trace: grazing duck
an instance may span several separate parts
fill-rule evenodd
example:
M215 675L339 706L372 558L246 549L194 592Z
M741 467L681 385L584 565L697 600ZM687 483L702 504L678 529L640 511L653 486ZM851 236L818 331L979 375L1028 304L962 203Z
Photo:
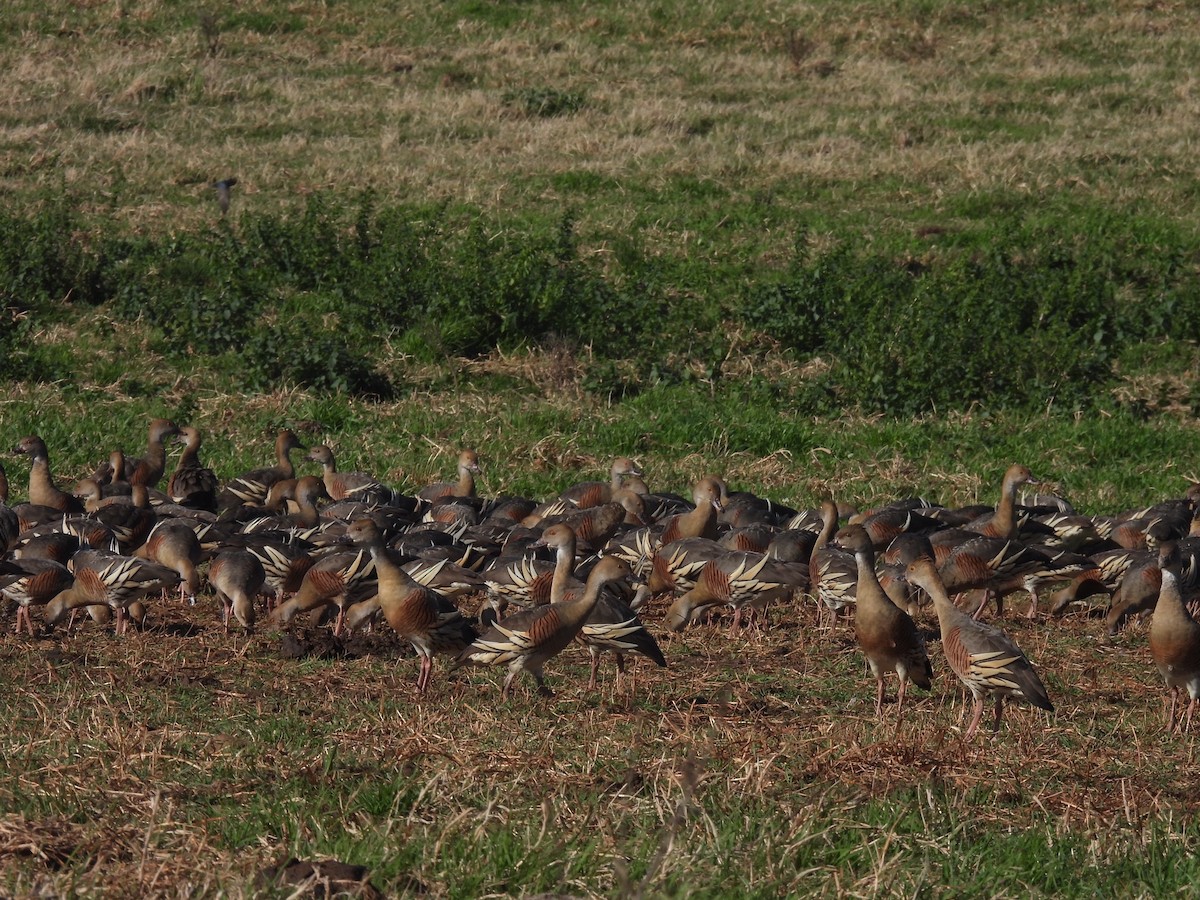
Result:
M727 606L735 611L728 634L732 637L739 630L744 609L751 604L788 595L797 583L797 575L802 574L807 584L807 573L798 572L771 558L768 554L751 551L727 551L705 561L692 587L673 602L664 619L664 627L676 632L681 631L708 609L719 606Z
M971 618L954 605L932 560L921 557L908 565L906 579L922 588L933 600L940 627L942 646L948 664L971 693L974 700L974 712L964 738L971 739L980 724L985 698L994 696L996 704L993 731L999 730L1005 697L1025 700L1036 707L1049 711L1054 708L1036 671L1016 644L1000 630Z
M1195 707L1200 699L1200 626L1185 607L1181 593L1178 572L1179 562L1177 548L1168 542L1160 550L1161 589L1154 609L1149 636L1149 645L1154 662L1170 693L1166 709L1165 725L1168 732L1188 733ZM1175 720L1181 687L1187 692L1189 699L1186 711L1177 727Z
M151 594L175 588L179 581L177 573L158 564L132 557L95 550L81 550L72 557L68 566L74 574L74 584L61 592L47 604L43 616L46 626L54 626L71 611L84 606L106 605L115 613L117 634L122 634L126 631L127 609L136 601L140 601Z
M82 502L71 494L60 490L55 484L52 474L47 446L40 436L31 435L24 438L14 447L12 452L28 455L31 460L28 497L29 504L53 509L61 513L81 513L85 510Z
M18 605L15 627L15 632L19 634L23 620L31 637L35 634L29 611L29 606L43 606L73 584L74 577L63 563L52 560L31 558L2 564L11 568L1 581L0 593Z
M168 481L167 494L171 501L189 508L216 511L219 488L218 480L214 472L200 463L199 454L202 439L199 430L186 425L178 430L177 441L184 444L185 448L178 461L175 469Z
M375 522L369 519L362 519L350 524L346 536L370 552L378 577L378 601L384 617L400 637L412 645L420 659L420 670L417 681L417 691L422 694L428 690L432 677L432 658L434 653L460 653L479 636L453 603L438 593L418 583L393 559Z
M331 448L326 445L317 445L310 450L307 458L322 465L324 485L329 497L336 501L348 499L358 500L366 503L383 505L391 502L394 492L369 474L358 472L338 472L335 458Z
M911 617L891 600L884 591L876 574L873 539L862 525L851 525L839 531L835 538L837 545L854 555L857 573L854 630L857 641L866 656L877 683L875 710L877 716L881 718L885 691L885 673L895 671L899 679L897 698L897 723L902 719L904 697L910 679L926 690L931 689L932 667L926 651L925 642Z
M1119 548L1090 555L1092 565L1076 575L1069 584L1053 595L1051 611L1053 615L1061 615L1072 604L1100 594L1111 597L1117 585L1133 563L1139 551L1133 551Z
M616 491L620 490L626 477L640 477L644 474L634 461L626 457L617 457L610 466L610 478L609 482L597 481L587 481L578 483L567 488L559 494L559 499L576 508L589 508L611 502Z
M268 606L272 608L277 605L289 594L293 594L299 590L308 571L315 563L316 546L285 531L259 531L248 534L235 535L228 539L227 546L246 550L253 555L264 568L266 586L270 593Z
M292 451L306 449L292 430L284 429L279 432L275 440L276 465L250 470L228 481L218 499L218 507L223 510L230 509L243 505L263 505L271 486L281 480L295 478L295 469L290 457Z
M252 633L256 622L255 599L264 587L266 574L263 566L257 557L247 550L234 547L222 551L209 565L208 580L222 604L222 617L225 630L229 631L230 613L234 616L247 634Z
M362 549L355 551L337 552L322 557L305 574L298 591L293 597L277 606L269 619L275 626L288 626L297 614L323 610L333 605L337 605L337 615L334 626L334 636L340 636L347 608L373 595L377 589L376 567L369 551Z
M475 476L481 472L477 451L467 448L459 454L457 465L457 482L441 482L428 485L420 489L417 493L418 498L429 503L441 500L446 497L465 498L476 498Z
M958 595L977 590L981 591L981 598L973 612L977 619L990 600L995 599L998 614L1002 614L1004 597L1013 591L1024 590L1030 594L1031 602L1027 617L1035 618L1041 583L1050 580L1066 580L1092 563L1087 558L1061 551L1048 550L1013 540L986 537L963 529L948 529L932 534L933 542L920 535L903 535L894 540L885 558L905 566L918 556L927 555L935 560L944 585L951 594Z
M495 625L461 652L451 669L466 665L508 665L508 672L501 692L506 698L518 673L524 670L534 679L542 696L553 696L545 683L543 668L546 662L566 648L583 628L599 600L602 590L606 585L629 577L631 573L627 563L614 557L605 557L598 562L589 575L585 591L579 599L540 607L519 613Z
M155 526L143 544L134 551L135 556L153 561L175 572L179 578L179 597L181 602L188 602L193 605L200 588L200 578L198 568L202 555L201 544L194 530L185 523L173 520L164 520ZM167 599L164 591L163 600Z

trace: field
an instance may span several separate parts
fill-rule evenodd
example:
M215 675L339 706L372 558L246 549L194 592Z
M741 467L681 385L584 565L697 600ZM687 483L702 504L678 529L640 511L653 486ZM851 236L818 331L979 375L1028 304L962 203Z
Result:
M1089 514L1112 514L1180 495L1200 474L1195 459L1200 327L1194 147L1197 10L1185 3L972 4L923 0L802 4L529 2L193 4L146 0L14 2L0 25L0 448L40 432L62 485L84 476L112 447L141 448L148 418L162 414L203 429L205 461L224 478L269 461L278 427L333 446L342 469L369 471L406 491L449 475L461 446L480 450L483 492L544 496L601 473L618 453L638 458L653 489L683 491L704 472L800 508L830 496L861 507L914 493L947 505L994 501L1006 465L1023 461ZM226 635L207 589L195 607L156 603L148 630L119 638L93 624L47 636L0 635L4 777L0 782L0 893L16 896L293 896L260 875L291 857L363 864L384 896L1160 896L1191 891L1198 878L1196 738L1164 733L1161 682L1148 656L1145 623L1107 637L1098 607L1029 623L1013 608L1002 622L1042 672L1057 712L1010 708L1000 731L962 740L964 696L932 640L936 684L895 725L893 703L875 720L872 682L850 631L822 632L811 599L772 609L766 628L730 639L722 622L661 638L669 669L640 665L618 689L608 662L598 694L586 691L586 658L571 651L547 667L556 698L499 697L499 672L437 670L431 695L415 696L416 658L383 632L333 646L318 633ZM26 459L4 456L15 503L25 498ZM210 182L238 178L224 217Z

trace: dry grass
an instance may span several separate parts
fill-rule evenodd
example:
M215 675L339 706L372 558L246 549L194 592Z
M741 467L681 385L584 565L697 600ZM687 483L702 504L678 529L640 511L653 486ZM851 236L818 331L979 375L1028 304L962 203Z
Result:
M0 189L15 201L63 183L134 230L186 227L215 217L207 182L233 173L239 177L234 213L277 209L312 191L350 192L371 185L390 201L448 197L493 211L584 204L583 225L598 251L639 218L649 241L667 250L687 249L699 236L665 210L644 220L629 203L629 188L671 199L676 178L712 184L736 198L772 191L790 205L828 215L832 189L836 206L906 219L914 204L937 210L940 196L1068 191L1106 203L1146 202L1158 208L1186 208L1190 181L1169 175L1190 170L1190 139L1199 101L1193 83L1195 10L1184 4L1105 3L1079 8L975 12L947 2L919 12L849 3L749 13L725 4L683 5L653 19L638 4L522 12L506 28L473 14L409 5L382 19L369 4L277 6L256 1L212 17L216 50L196 13L145 2L116 15L112 4L59 3L17 11L0 56L8 73L0 97ZM505 92L527 88L582 92L587 102L578 113L553 119L511 114ZM602 179L586 198L555 178L566 172ZM791 231L759 240L768 259L785 253ZM252 16L293 28L264 34L241 23Z
M1156 833L1175 830L1197 811L1196 739L1162 735L1162 689L1137 628L1110 641L1088 615L1031 624L1011 617L1004 623L1045 675L1058 711L1052 716L1011 708L1000 733L962 741L963 693L939 659L935 692L915 699L903 724L874 721L872 683L848 633L821 633L808 603L773 611L771 627L731 641L718 626L663 639L669 670L637 665L634 684L615 689L610 670L598 695L584 691L585 659L571 652L550 665L555 700L521 692L503 704L492 671L436 679L432 695L416 698L415 661L384 634L350 643L341 659L282 659L278 636L225 636L213 598L193 609L159 606L151 630L121 640L91 627L51 638L0 637L0 666L9 684L4 754L11 774L0 789L0 870L17 892L116 896L249 895L259 871L286 858L337 855L384 870L374 880L385 892L421 888L446 897L476 883L462 846L487 846L503 833L528 859L561 859L562 892L592 896L723 884L713 862L740 869L746 893L808 891L868 897L914 883L915 867L959 853L961 837L1041 831L1090 850L1077 864L1088 871L1149 847ZM761 845L727 849L745 814L766 815ZM540 883L514 857L509 888ZM825 847L856 848L839 866ZM807 851L822 860L809 871L796 870ZM927 822L912 838L910 815Z

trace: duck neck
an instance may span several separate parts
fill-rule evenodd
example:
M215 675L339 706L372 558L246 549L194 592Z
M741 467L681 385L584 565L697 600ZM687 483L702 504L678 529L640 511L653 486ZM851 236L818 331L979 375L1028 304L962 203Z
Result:
M836 507L829 505L822 507L822 526L814 546L814 551L826 548L836 530L838 522L838 517Z
M1160 631L1165 626L1173 628L1187 622L1194 622L1183 603L1178 578L1171 570L1164 568L1161 573L1161 586L1154 610L1151 628L1152 634L1156 625Z
M568 585L573 573L576 551L576 542L572 539L557 546L556 563L552 579L549 603L561 603L566 598Z
M939 623L940 629L944 635L955 623L957 618L965 616L953 603L940 577L936 576L920 580L919 585L932 598Z
M58 508L62 501L61 492L54 484L47 455L38 453L33 457L30 471L29 494L30 503Z
M590 616L597 604L602 590L607 582L591 578L588 582L582 595L579 599L560 604L558 608L560 621L568 628L581 628Z
M712 537L716 520L716 510L711 502L706 500L698 505L692 510L683 514L682 521L685 526L683 533L687 536Z
M199 453L200 441L198 436L190 436L178 461L177 470L192 467L199 467Z
M309 528L317 526L320 521L320 516L312 496L307 493L300 493L295 500L299 509L296 515L302 527Z
M458 481L453 495L457 497L472 498L476 496L476 488L474 475L470 468L465 465L460 465L458 469Z
M878 578L874 563L874 554L871 548L857 550L854 554L857 568L857 579L856 600L860 609L867 605L878 603L880 597L886 597Z
M292 449L291 443L282 438L277 444L276 450L277 454L277 460L276 469L284 479L291 479L295 478L295 468L290 456Z
M1006 477L1003 483L1000 500L995 510L992 521L992 527L997 536L1007 540L1015 539L1017 532L1017 526L1015 510L1016 502L1016 496L1019 486L1018 482Z

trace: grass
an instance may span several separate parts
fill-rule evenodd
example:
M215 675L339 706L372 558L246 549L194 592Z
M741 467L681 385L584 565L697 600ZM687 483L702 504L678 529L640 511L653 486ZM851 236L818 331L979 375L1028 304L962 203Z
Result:
M401 6L396 16L380 17L362 1L280 12L266 3L241 4L238 11L130 2L119 7L16 4L0 42L11 77L0 132L12 200L62 180L89 193L92 207L118 226L147 233L212 221L206 182L233 173L241 179L236 213L285 209L297 194L376 187L387 202L418 202L442 195L492 211L553 209L567 199L545 181L581 168L600 179L579 210L587 241L599 252L629 225L628 191L662 192L650 239L655 250L685 247L706 197L690 188L699 183L729 195L732 210L768 192L783 217L901 227L940 210L945 224L986 227L986 219L954 214L957 199L977 193L1010 195L1027 205L1061 193L1099 204L1122 203L1147 211L1188 209L1186 129L1195 112L1185 73L1194 67L1196 51L1185 39L1196 14L1181 6L1147 8L1112 1L1078 9L1008 7L977 10L952 2L888 5L838 2L798 11L770 5L750 12L731 4L611 4L601 12L583 4ZM791 242L786 225L756 235L744 227L711 236L718 247L777 257ZM571 116L505 115L514 98L571 99ZM1093 167L1089 159L1127 160L1122 172ZM1170 170L1176 177L1137 178L1136 174Z
M416 661L383 634L339 659L281 659L276 636L228 637L220 630L216 601L205 595L196 608L158 607L156 627L123 640L91 628L47 640L3 636L4 714L21 727L8 732L0 839L5 884L16 894L47 886L90 894L135 884L142 893L250 894L256 871L283 857L336 858L371 867L376 885L391 894L422 884L436 895L531 893L759 896L801 892L864 895L974 891L1079 896L1120 883L1131 894L1178 891L1195 876L1193 739L1160 737L1162 691L1137 628L1108 640L1088 615L1032 625L1011 618L1005 623L1043 672L1059 711L1051 717L1012 708L999 735L961 741L962 693L939 663L935 692L917 699L901 727L874 722L870 679L848 633L822 634L810 603L775 610L770 629L734 640L711 626L664 640L671 669L636 668L636 687L614 690L609 669L597 696L582 689L586 659L570 652L550 667L558 697L548 702L523 692L501 703L494 672L439 678L427 699L412 693ZM199 626L184 637L167 626L185 620Z
M547 496L633 454L655 489L683 491L704 472L801 508L830 495L862 507L910 493L948 504L992 501L1005 466L1023 461L1088 513L1112 514L1180 495L1193 480L1200 316L1192 313L1197 181L1193 163L1197 11L1182 3L976 4L937 0L813 4L479 2L290 4L14 3L0 24L0 207L14 223L0 252L0 447L34 431L46 438L60 484L82 477L114 447L141 448L148 418L163 414L202 428L204 460L224 478L267 462L279 427L333 446L341 468L367 470L406 490L449 476L460 447L481 451L485 492ZM1162 693L1138 625L1110 639L1089 610L1032 625L1012 615L1004 622L1042 672L1058 712L1011 711L999 735L962 742L962 696L933 645L937 680L899 728L874 721L870 679L848 633L820 633L810 603L773 610L771 628L733 641L715 627L663 639L670 669L637 668L636 688L582 690L586 661L570 653L549 666L557 698L499 700L496 672L438 673L430 698L413 694L416 661L384 633L335 658L283 658L278 635L225 636L210 593L194 609L157 604L151 629L119 640L94 627L36 639L0 634L5 779L0 782L0 892L20 896L292 896L258 883L259 872L292 856L362 863L385 895L486 896L548 892L582 896L1159 896L1189 890L1197 878L1195 740L1161 734ZM1114 314L1036 336L1034 348L992 343L998 366L953 370L949 379L1022 379L1015 358L1053 359L1043 403L922 406L916 417L871 386L901 363L917 381L929 317L886 318L896 273L945 275L941 311L963 345L979 341L962 298L1003 311L1005 268L981 291L972 262L992 254L1030 280L1034 317L1089 298ZM538 239L570 222L578 277L624 292L585 340L514 338L528 306L507 278L568 270ZM410 294L382 250L373 258L393 294L367 293L342 253L366 196L394 234L441 261L406 279L444 288L440 306ZM1096 388L1057 382L1080 347L1109 347ZM392 385L385 401L347 395L331 381L353 366ZM823 328L870 352L840 360L806 345ZM209 182L237 176L229 217L221 220ZM174 331L157 318L165 296L193 317ZM454 313L466 309L510 329L500 341ZM838 371L889 416L848 401ZM14 501L24 498L25 461L8 459ZM414 321L384 315L422 303Z

